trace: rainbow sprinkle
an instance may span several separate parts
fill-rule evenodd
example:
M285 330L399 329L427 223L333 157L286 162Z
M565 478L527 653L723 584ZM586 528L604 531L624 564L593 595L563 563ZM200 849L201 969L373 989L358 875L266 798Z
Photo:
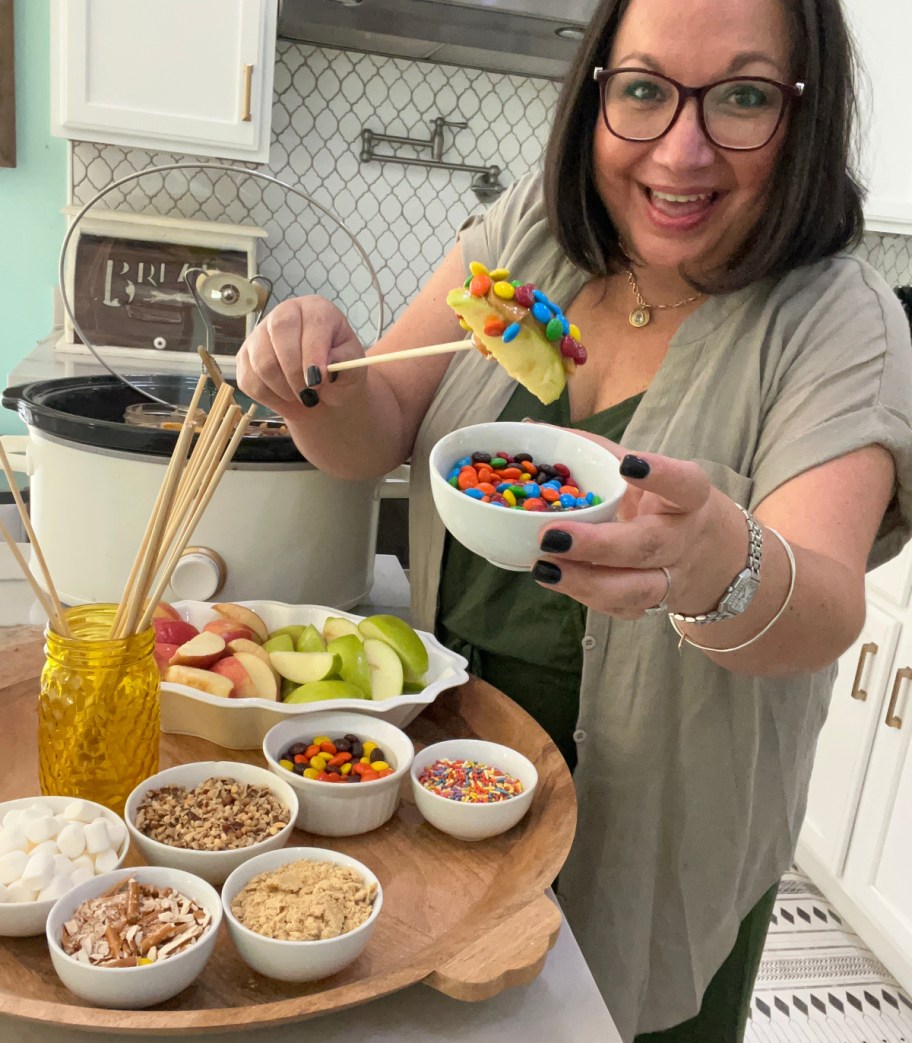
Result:
M419 776L420 784L434 794L455 801L467 803L491 803L507 800L524 792L519 780L497 769L475 761L440 759L426 767Z

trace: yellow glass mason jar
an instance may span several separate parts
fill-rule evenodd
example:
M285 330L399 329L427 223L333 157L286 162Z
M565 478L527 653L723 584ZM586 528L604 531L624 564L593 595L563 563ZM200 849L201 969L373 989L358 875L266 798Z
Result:
M46 633L46 661L42 672L38 716L39 783L44 795L71 795L93 800L122 815L127 796L141 780L159 771L159 673L154 657L154 628L117 640L109 638L118 606L110 604L91 604L66 609L66 620L72 636L63 638L48 626Z

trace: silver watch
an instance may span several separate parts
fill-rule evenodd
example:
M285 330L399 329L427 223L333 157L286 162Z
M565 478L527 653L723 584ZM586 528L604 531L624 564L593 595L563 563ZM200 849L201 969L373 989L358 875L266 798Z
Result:
M674 620L690 624L708 624L730 619L745 611L751 602L759 586L763 539L762 529L749 512L741 506L737 505L746 519L749 535L748 563L733 579L723 594L717 606L708 613L691 615L675 612L669 613Z

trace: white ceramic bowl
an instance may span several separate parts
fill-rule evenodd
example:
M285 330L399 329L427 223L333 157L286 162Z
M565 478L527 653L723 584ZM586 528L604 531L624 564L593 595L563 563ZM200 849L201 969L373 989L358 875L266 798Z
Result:
M454 431L440 439L430 453L430 482L436 509L447 530L465 547L497 566L512 571L529 571L542 554L539 544L541 531L566 516L567 521L593 523L613 520L627 485L620 475L618 461L607 449L569 430L548 425L511 422L495 422L470 426ZM476 451L517 453L528 451L537 462L566 464L584 491L597 493L603 503L563 514L509 509L476 500L450 485L447 479L456 461Z
M293 788L298 798L297 828L313 834L325 836L348 836L364 833L379 827L393 815L399 802L401 786L415 755L412 742L404 732L383 720L341 711L317 713L276 725L266 734L262 749L270 769ZM348 732L380 745L394 771L392 775L364 783L327 783L296 775L279 765L280 754L291 745L323 734L335 738Z
M418 631L429 657L426 687L420 692L377 701L348 699L305 704L285 704L258 698L228 700L181 685L165 682L161 686L161 727L164 732L196 735L229 749L258 749L270 727L283 720L303 717L326 710L348 710L383 719L403 728L443 691L468 682L465 658L447 649L429 633ZM320 630L328 616L341 616L357 624L365 617L329 607L308 605L292 605L271 601L244 601L239 603L254 610L264 620L270 631L289 625L313 623ZM205 623L220 617L207 602L179 601L172 604L182 618L201 628Z
M129 795L125 808L125 821L131 837L144 860L152 865L172 868L195 874L211 884L221 884L236 867L255 855L284 846L290 838L298 811L298 800L292 787L265 768L242 763L223 761L200 761L176 766L162 771L140 783ZM211 777L228 778L269 788L289 812L286 826L273 836L250 846L219 851L208 851L184 848L161 843L140 832L135 825L138 809L147 793L168 786L180 786L190 790Z
M270 852L244 863L226 881L222 889L224 917L231 937L242 959L253 969L266 976L286 981L301 982L319 980L337 972L355 960L365 948L373 931L382 906L382 890L376 877L365 865L342 853L320 848L302 847ZM352 931L334 938L312 941L290 941L274 939L255 932L242 925L231 911L232 900L253 876L299 860L328 862L350 867L361 875L367 883L376 883L377 891L372 911L367 921Z
M47 900L22 903L0 903L0 936L20 937L44 934L48 915L56 899ZM8 811L23 810L36 803L46 804L55 815L63 812L68 805L78 798L71 796L45 796L41 795L7 801L0 804L0 824ZM84 801L99 815L120 824L124 837L118 849L116 869L122 865L129 849L130 838L122 818L104 806L91 801Z
M434 827L461 840L475 841L501 834L516 825L527 812L533 800L538 778L537 772L530 759L510 748L496 743L471 739L455 739L433 744L416 754L410 774L414 800L422 816ZM472 760L502 770L522 782L523 792L504 801L488 803L463 803L433 793L418 782L423 769L439 759Z
M55 903L47 919L46 936L53 966L64 985L74 993L90 1003L100 1007L139 1009L163 1002L189 986L202 971L214 948L222 918L222 909L219 896L212 886L192 874L162 867L135 867L104 874L73 889ZM186 950L156 963L124 968L101 967L85 964L66 954L60 943L62 927L80 904L103 893L131 875L141 883L159 887L171 887L207 909L212 918L209 928L200 939Z

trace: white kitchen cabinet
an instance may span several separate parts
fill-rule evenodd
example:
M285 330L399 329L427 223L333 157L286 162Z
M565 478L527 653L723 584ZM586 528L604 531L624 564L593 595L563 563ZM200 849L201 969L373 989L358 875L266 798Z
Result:
M909 132L907 67L909 38L912 34L912 5L906 0L843 0L843 5L855 38L863 67L859 89L859 118L862 144L861 173L870 190L865 206L866 227L870 231L909 234L912 229L912 136Z
M906 989L912 989L912 709L912 551L908 547L897 559L867 576L867 620L857 643L842 656L828 719L821 734L809 794L807 813L795 859Z
M277 0L81 0L51 0L51 87L52 133L57 136L197 155L265 162L269 153L276 30Z

